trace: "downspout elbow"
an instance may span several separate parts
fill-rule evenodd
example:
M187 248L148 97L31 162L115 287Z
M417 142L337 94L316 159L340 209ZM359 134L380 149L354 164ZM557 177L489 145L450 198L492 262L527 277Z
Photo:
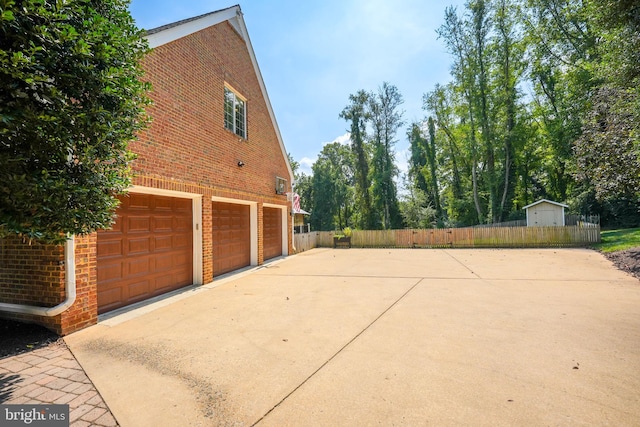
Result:
M23 314L28 314L46 317L53 317L67 310L75 302L76 298L75 258L75 241L72 235L65 243L65 290L66 296L64 301L53 307L46 307L18 304L0 303L0 311Z

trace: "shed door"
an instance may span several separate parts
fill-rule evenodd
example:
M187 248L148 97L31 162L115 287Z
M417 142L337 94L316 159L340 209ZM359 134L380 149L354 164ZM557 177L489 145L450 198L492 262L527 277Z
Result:
M263 246L264 260L274 258L282 255L282 213L281 209L275 208L269 208L265 207L263 210L263 225L264 233Z
M562 226L562 209L546 203L544 203L536 207L533 211L533 225L538 226Z
M250 207L246 205L218 202L213 202L212 207L213 237L213 274L215 276L241 268L250 265L250 251L251 247L250 236Z
M97 231L97 282L98 312L102 313L146 299L193 283L192 200L186 199L133 193L120 199L121 204L116 211L117 219L112 229Z

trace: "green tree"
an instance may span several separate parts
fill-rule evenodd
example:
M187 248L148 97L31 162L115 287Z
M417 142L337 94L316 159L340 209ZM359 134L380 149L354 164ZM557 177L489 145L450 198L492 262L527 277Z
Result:
M542 138L538 141L546 148L541 169L533 177L544 187L544 197L565 201L573 191L573 178L571 172L574 159L572 145L580 135L583 119L589 107L589 97L594 86L598 83L593 72L593 65L597 60L596 44L597 38L588 20L586 3L569 0L529 0L522 16L528 42L529 72L534 91L534 98L531 110Z
M585 213L609 213L619 219L626 214L625 224L631 224L630 214L637 216L640 143L640 5L631 0L523 0L512 2L505 0L469 0L460 14L452 7L447 8L438 34L452 55L451 82L445 86L439 85L424 96L424 110L433 118L435 132L413 128L408 131L412 145L412 175L417 188L429 188L429 181L439 183L442 206L452 223L465 224L521 217L522 206L542 197L568 202L573 209ZM436 179L425 172L428 157L427 132L431 141L435 141ZM424 183L416 174L423 171ZM524 97L519 91L527 91L530 96Z
M430 117L433 121L436 134L435 143L439 140L437 136L438 132L445 135L440 140L444 141L434 151L439 154L440 160L435 164L440 167L438 174L442 183L447 183L449 199L453 201L461 201L464 197L462 175L468 162L460 145L463 138L459 136L462 126L457 126L453 105L454 89L450 84L446 87L436 84L435 89L423 96L423 110L434 114ZM449 216L455 218L467 215L449 209ZM450 208L454 203L449 203Z
M311 180L312 188L313 209L310 221L313 228L317 230L327 231L336 229L340 230L353 224L354 203L353 198L354 177L352 156L349 148L337 142L333 142L324 146L312 168L313 176Z
M85 234L112 225L114 210L118 203L116 195L125 191L130 185L130 162L133 158L126 145L146 123L143 107L149 102L146 96L148 85L140 81L142 73L140 61L148 48L127 9L128 2L120 0L75 0L54 2L41 0L3 0L0 6L0 235L15 234L52 243L61 243L67 234Z
M431 116L427 121L428 140L422 135L423 131L418 123L413 123L408 134L411 155L409 161L409 177L411 185L424 194L425 206L430 205L435 209L435 214L437 218L442 219L442 214L440 200L440 194L437 174L438 174L436 159L436 138L435 123ZM414 200L422 200L422 198L414 198ZM403 214L404 219L406 225L406 216Z
M382 229L393 229L402 227L402 217L399 210L396 185L394 179L398 175L393 148L396 142L395 138L397 131L402 124L402 116L403 112L398 109L403 102L402 96L395 85L384 82L375 95L369 97L369 111L372 129L371 136L371 144L373 149L371 173L372 190L374 195L373 204L379 216L379 223Z
M367 108L370 95L362 89L354 95L349 96L350 104L341 111L340 117L350 122L350 132L351 148L355 161L355 187L357 211L357 217L356 226L362 229L371 229L375 228L375 217L373 213L370 191L371 186L371 182L369 174L370 157L367 139L367 125L369 118Z
M470 155L470 161L473 205L476 211L476 218L474 222L484 223L485 215L484 204L481 198L481 178L479 168L481 161L481 156L477 133L477 88L476 71L474 67L475 63L475 54L473 48L475 42L473 37L468 30L470 24L462 20L458 15L456 8L448 7L445 11L445 21L437 32L453 56L452 73L455 84L454 90L462 94L458 104L461 108L456 112L462 125L469 128L464 133L464 139ZM484 42L481 32L484 24L482 19L479 20L480 39Z
M436 210L428 203L427 196L422 190L408 183L409 193L401 198L400 203L400 209L406 226L410 228L419 229L433 228L436 220Z
M633 96L620 90L602 87L594 97L594 106L587 115L582 134L576 142L575 148L577 167L577 178L590 184L594 187L597 200L615 199L640 200L640 155L635 146L638 137L634 135L635 122L633 113L627 109L633 102L626 98Z
M518 14L517 8L505 0L496 0L495 5L494 20L496 32L492 46L494 51L496 98L497 107L496 122L496 140L502 139L502 178L501 183L502 193L495 217L498 222L503 220L505 214L509 213L511 202L514 198L515 193L516 148L518 136L517 130L518 118L517 112L518 108L517 102L518 98L517 84L521 83L524 70L522 42L518 38L517 18Z
M410 145L410 153L408 175L410 181L408 185L412 185L426 194L428 191L428 185L424 173L427 166L427 154L426 139L423 137L420 123L412 123L408 132L408 137Z

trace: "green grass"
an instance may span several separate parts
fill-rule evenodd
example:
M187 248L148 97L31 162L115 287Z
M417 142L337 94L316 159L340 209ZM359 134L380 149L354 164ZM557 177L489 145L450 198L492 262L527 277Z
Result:
M601 243L592 245L593 247L603 252L614 252L628 249L636 247L640 247L640 228L633 228L629 229L609 230L601 232Z

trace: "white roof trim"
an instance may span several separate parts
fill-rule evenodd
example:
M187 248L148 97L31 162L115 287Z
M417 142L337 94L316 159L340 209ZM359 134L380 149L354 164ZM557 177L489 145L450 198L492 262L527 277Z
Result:
M528 208L539 204L544 202L559 206L566 208L570 207L569 206L565 204L548 200L546 199L542 199L535 202L524 207L523 209L528 209Z
M158 47L225 21L229 21L230 23L242 37L246 44L254 70L258 79L259 85L265 101L287 168L290 178L289 183L294 182L294 176L283 141L259 67L253 50L240 6L234 6L209 14L205 15L198 19L191 20L148 35L146 37L150 48L154 48Z
M235 6L214 13L203 15L200 19L188 20L185 22L145 36L151 49L166 44L204 29L218 24L225 21L234 19L236 16L241 15L240 6ZM231 24L237 29L238 25Z

